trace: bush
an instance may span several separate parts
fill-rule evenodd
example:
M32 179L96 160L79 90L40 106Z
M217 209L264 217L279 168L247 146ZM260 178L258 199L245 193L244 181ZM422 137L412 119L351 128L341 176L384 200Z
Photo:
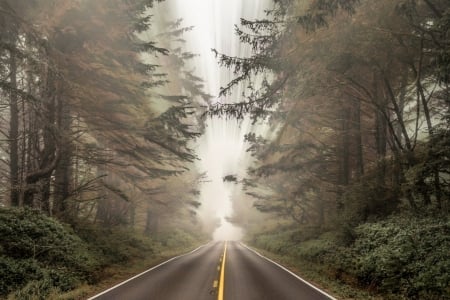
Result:
M412 299L441 299L442 295L450 295L450 275L450 228L450 220L421 219L396 216L380 222L362 225L356 228L357 239L351 249L355 257L355 265L357 266L355 274L363 285L376 286L381 292L400 294Z
M253 238L252 244L259 248L266 250L270 252L283 255L289 253L292 248L297 244L297 239L300 234L298 230L292 229L287 229L285 230L281 230L270 233L260 234Z
M0 298L7 295L14 299L48 299L57 295L68 292L84 283L94 283L106 274L107 266L117 265L121 266L133 260L139 260L153 256L155 252L169 249L174 251L188 248L198 243L201 238L181 230L174 230L162 233L155 239L137 233L133 229L121 227L103 228L90 224L75 224L76 233L69 227L36 211L28 209L0 208Z
M333 242L327 238L319 237L319 239L315 239L307 241L300 243L299 247L296 247L295 250L294 255L303 260L309 261L321 264L326 262L327 257L331 256L334 252L335 247Z
M92 225L85 225L87 226L77 228L78 235L89 244L91 252L96 253L97 257L101 257L101 263L105 265L124 263L133 258L143 258L154 252L154 248L153 241L149 238L143 236L128 228L118 227L105 229Z
M192 234L178 229L174 229L172 230L163 232L158 234L156 241L161 244L162 248L177 249L185 249L193 246L198 243L198 238L193 236Z
M16 260L2 255L0 258L0 295L5 295L20 286L27 282L32 280L36 280L42 277L43 272L41 268L36 261L31 259L27 260Z
M354 226L367 221L382 218L394 212L399 203L397 193L389 187L384 185L379 185L376 178L368 175L359 182L355 183L348 187L343 196L343 210L340 219L343 228L347 225Z
M43 298L53 288L66 291L74 287L81 281L90 281L91 274L99 267L98 260L89 251L87 246L71 229L36 211L25 209L7 209L1 208L0 213L0 260L0 276L2 280L0 284L0 295L5 295L14 290L21 289L26 294L42 295ZM20 295L21 299L26 297Z
M315 237L303 229L288 230L277 233L265 233L253 237L252 244L257 247L281 255L290 261L294 261L296 266L321 266L321 271L330 275L335 279L342 280L353 285L379 292L390 299L450 299L450 221L449 217L420 217L404 214L402 215L393 215L384 220L371 223L365 223L351 229L352 241L343 245L338 236L340 231L324 233ZM304 234L311 239L305 240L297 235Z

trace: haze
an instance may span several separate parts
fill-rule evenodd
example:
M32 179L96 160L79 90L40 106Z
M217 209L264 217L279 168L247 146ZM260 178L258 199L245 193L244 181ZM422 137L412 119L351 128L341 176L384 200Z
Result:
M191 52L201 55L195 59L196 72L205 80L207 92L215 97L212 101L231 102L237 102L241 100L239 96L242 92L238 89L230 98L224 99L217 98L219 88L233 78L229 70L218 68L216 59L211 49L234 56L250 56L250 48L242 46L234 32L234 25L239 23L241 18L255 19L264 16L264 9L268 7L269 1L263 0L248 1L234 0L229 1L215 0L173 0L162 5L170 7L173 15L183 19L183 24L195 26L193 30L186 34L187 47ZM242 238L242 229L231 224L225 219L233 215L231 199L232 195L239 196L239 192L233 194L233 190L242 188L231 183L224 182L223 177L230 174L244 176L248 165L250 156L245 151L248 146L244 142L244 135L250 131L251 125L248 119L238 121L234 119L213 117L206 121L206 132L198 142L197 150L201 161L197 163L200 169L207 172L209 182L205 182L201 187L201 205L199 214L206 224L210 223L210 219L216 217L220 219L220 226L213 234L214 240L238 240Z

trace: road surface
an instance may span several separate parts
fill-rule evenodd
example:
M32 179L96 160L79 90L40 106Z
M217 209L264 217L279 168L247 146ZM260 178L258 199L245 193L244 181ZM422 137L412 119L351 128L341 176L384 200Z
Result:
M188 300L298 300L327 300L334 298L319 290L292 273L250 249L238 242L212 242L184 255L172 259L114 287L89 299L91 300Z

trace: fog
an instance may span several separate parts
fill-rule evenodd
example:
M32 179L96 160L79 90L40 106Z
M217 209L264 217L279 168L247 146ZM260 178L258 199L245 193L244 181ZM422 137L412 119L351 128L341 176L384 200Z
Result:
M232 95L226 99L218 99L217 97L220 87L225 85L232 77L231 71L224 69L220 69L211 50L213 48L224 54L235 56L250 56L250 49L241 45L234 33L234 24L239 24L241 18L253 19L263 17L268 0L254 0L250 1L236 0L169 0L166 5L171 6L172 14L177 18L182 18L184 26L195 26L194 30L186 34L187 50L199 54L195 61L196 73L205 80L206 91L214 97L211 101L232 102L237 102L242 89L238 87ZM235 196L240 194L232 191L241 187L232 183L223 182L223 177L232 174L242 178L249 164L249 156L245 151L244 135L250 131L251 123L247 120L237 120L222 118L211 118L207 121L206 133L199 139L197 150L200 160L198 164L199 170L207 172L208 180L201 186L201 206L199 214L205 224L216 224L219 219L220 224L213 234L214 240L238 240L242 238L243 231L229 222L225 219L233 214L231 195Z

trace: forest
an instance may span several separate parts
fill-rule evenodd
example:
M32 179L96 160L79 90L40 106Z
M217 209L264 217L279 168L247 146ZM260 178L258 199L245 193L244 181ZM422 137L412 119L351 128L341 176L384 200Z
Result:
M250 50L251 55L237 56L212 48L218 68L232 73L231 79L217 91L218 97L210 96L206 83L193 66L198 54L189 50L186 35L197 29L158 7L165 0L0 0L0 299L83 299L119 280L128 278L150 266L209 241L221 222L211 217L207 222L200 217L202 186L208 179L208 170L199 169L198 142L207 129L208 118L251 120L252 128L245 136L246 153L251 157L245 174L223 174L223 184L232 191L232 212L226 220L244 231L244 242L319 285L340 299L450 299L450 17L449 0L272 0L262 19L242 19L231 30L239 42Z
M0 51L0 158L0 210L0 279L0 296L15 292L15 298L36 297L46 299L50 293L69 291L81 283L93 283L108 275L104 268L115 263L145 257L145 253L188 248L206 238L196 217L198 185L203 176L191 164L197 157L189 143L203 131L198 108L207 96L202 89L202 80L190 72L187 63L194 54L183 51L183 41L178 41L189 28L181 26L181 21L160 19L160 27L150 27L153 20L149 12L153 5L153 1L17 1L0 1L1 42Z
M245 228L250 243L274 253L287 264L291 264L301 271L309 268L311 273L379 293L383 299L449 299L450 228L449 217L449 118L450 6L448 1L274 1L274 9L267 12L267 18L259 20L242 20L235 30L241 42L250 45L253 51L251 57L235 57L216 52L220 65L231 70L236 77L219 91L226 96L241 81L249 82L244 101L232 104L215 105L210 113L241 118L248 113L255 122L266 120L276 134L271 138L252 133L246 135L254 161L246 177L239 179L249 199L253 199L252 208L235 199L233 220ZM253 208L276 217L269 222L265 216L248 213ZM353 292L344 292L345 296L366 299L371 295L354 296Z

